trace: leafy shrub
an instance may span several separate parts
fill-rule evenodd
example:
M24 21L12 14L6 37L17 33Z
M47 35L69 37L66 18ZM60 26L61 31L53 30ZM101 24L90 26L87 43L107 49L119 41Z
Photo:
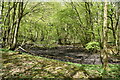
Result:
M88 50L100 50L100 43L98 42L92 41L94 42L91 42L87 43L85 48Z

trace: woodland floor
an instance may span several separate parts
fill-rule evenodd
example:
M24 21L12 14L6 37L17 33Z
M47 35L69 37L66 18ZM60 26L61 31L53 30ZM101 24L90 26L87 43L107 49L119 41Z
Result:
M17 54L19 53L15 51L3 50L1 48L0 52L2 55L1 60L0 60L2 63L2 68L0 68L1 74L0 72L0 76L2 76L2 80L119 80L120 78L119 72L120 68L119 64L109 64L109 66L107 70L107 74L106 72L104 77L103 72L103 70L101 65L97 65L79 64L75 64L79 62L79 61L75 63L70 63L72 62L79 58L77 58L74 60L72 59L74 58L78 55L76 54L80 52L82 54L78 54L83 57L84 56L82 53L85 52L86 50L84 51L84 49L81 49L81 52L76 50L74 51L72 51L69 47L69 50L67 50L67 47L63 46L65 47L61 46L63 47L49 48L31 48L30 52L31 52L38 55L38 56L31 55L27 53ZM85 56L86 54L87 56L89 52L86 52ZM46 56L44 57L39 57L41 56ZM58 59L59 60L54 60L54 59ZM66 61L70 61L71 62L66 62ZM53 58L51 59L47 59L49 58ZM49 57L48 58L44 58L47 57ZM86 61L82 62L85 63L85 62ZM55 57L50 57L53 56ZM90 62L89 64L91 64ZM52 54L53 53L55 54Z
M84 64L101 64L100 56L99 51L97 54L93 52L91 52L81 47L77 47L70 45L66 45L68 46L63 45L63 46L54 47L50 48L36 47L32 47L27 50L35 55L48 58L62 61L75 63ZM113 57L109 59L109 63L112 64L120 64L120 57ZM29 46L24 46L24 48L28 47Z

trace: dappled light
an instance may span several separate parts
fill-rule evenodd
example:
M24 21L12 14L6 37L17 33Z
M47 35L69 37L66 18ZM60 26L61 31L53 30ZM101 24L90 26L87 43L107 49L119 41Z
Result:
M31 80L71 80L77 80L75 79L82 80L120 80L120 1L112 2L112 0L104 0L101 2L91 2L81 0L85 2L77 2L73 0L69 0L69 2L63 1L55 2L58 0L51 2L42 2L44 1L36 2L30 0L26 1L27 0L20 0L20 2L17 0L12 2L8 2L4 0L1 0L0 3L0 64L1 68L0 69L1 73L0 74L2 80Z

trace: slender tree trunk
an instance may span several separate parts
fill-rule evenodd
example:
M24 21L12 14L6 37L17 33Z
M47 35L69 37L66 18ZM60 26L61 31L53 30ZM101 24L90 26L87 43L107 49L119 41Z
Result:
M5 35L4 33L5 37L5 45L8 49L10 47L9 44L9 37L10 25L10 13L11 9L10 4L12 3L8 2L8 8L7 12L4 23L6 23L3 25L7 26L5 29Z
M107 27L107 0L105 0L104 9L104 17L103 30L103 50L101 54L103 55L103 67L105 71L108 65L108 54L106 50L107 50L107 38L108 40L107 36L108 38L107 34L107 30L108 32Z
M15 22L16 14L17 2L14 2L13 5L13 10L11 18L12 17L11 23L12 21L11 27L10 25L10 29L9 36L10 34L9 39L9 44L12 45L13 36L14 32L14 28L16 27Z
M90 27L91 33L92 31L91 36L91 40L92 42L95 38L94 30L93 23L92 14L91 9L93 5L91 2L85 2L86 12L86 13L88 16L86 20L87 20L87 26Z
M62 39L58 29L57 27L56 29L58 37L57 42L58 40L58 44L62 45Z
M1 5L0 8L1 6L0 15L0 24L3 24L3 19L4 21L3 17L4 19L3 15L4 3L4 1L1 1ZM1 39L0 37L1 41L0 39L1 43L0 48L4 47L4 43L5 44L3 40L3 27L0 27L0 33Z
M2 22L1 18L2 20L1 15L1 9L0 10L0 48L2 48L2 36L1 38L2 33L2 29L1 26ZM1 1L0 3L1 5L2 3ZM0 8L1 8L1 6L0 4Z
M117 5L117 10L118 22L118 28L117 26L118 30L117 35L118 39L117 43L118 41L117 46L119 56L120 54L120 2L118 2Z

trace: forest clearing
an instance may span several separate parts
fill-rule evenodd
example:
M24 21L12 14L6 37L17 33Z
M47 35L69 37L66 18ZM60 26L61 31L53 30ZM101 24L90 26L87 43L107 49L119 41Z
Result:
M32 80L36 79L45 80L120 80L120 1L112 2L105 0L101 2L89 2L85 1L81 2L72 0L70 2L64 1L45 2L43 1L37 2L33 2L22 0L21 1L9 2L2 0L0 3L0 57L1 65L0 71L1 71L0 75L2 80Z

